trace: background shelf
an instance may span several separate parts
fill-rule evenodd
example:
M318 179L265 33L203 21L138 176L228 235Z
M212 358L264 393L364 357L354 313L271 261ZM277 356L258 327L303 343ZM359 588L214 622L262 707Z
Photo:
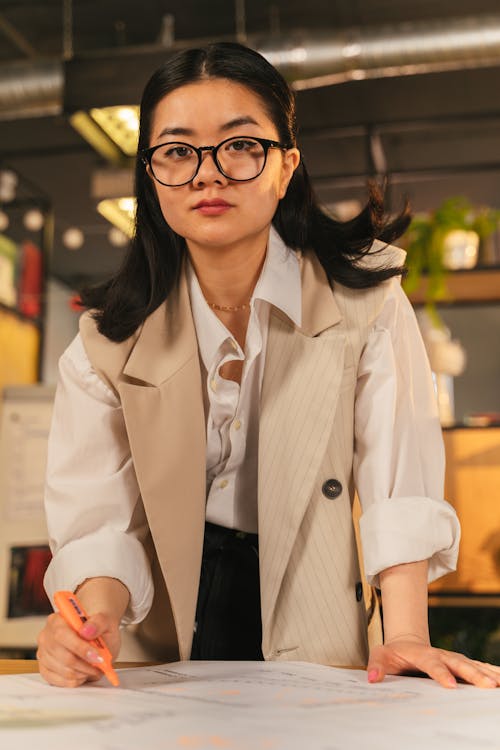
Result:
M462 271L450 272L446 280L449 297L441 304L450 304L464 302L476 303L481 302L500 302L500 268L495 267L494 269L476 269L468 271ZM417 290L408 296L412 304L423 304L425 300L425 293L427 286L428 280L424 278Z

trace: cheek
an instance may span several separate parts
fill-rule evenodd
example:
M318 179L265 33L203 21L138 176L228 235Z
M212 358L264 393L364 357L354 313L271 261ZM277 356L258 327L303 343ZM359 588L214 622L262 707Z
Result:
M176 200L177 196L174 194L168 194L157 190L157 195L161 211L166 222L173 230L179 234L183 234L182 230L185 225L185 216L183 222L183 216L180 210L180 200Z
M273 154L276 158L273 167L268 176L268 189L270 194L278 201L284 197L289 183L288 171L285 166L281 161L281 154Z
M282 183L281 174L277 172L271 173L261 177L263 177L255 185L255 200L266 203L268 205L277 204L282 196Z

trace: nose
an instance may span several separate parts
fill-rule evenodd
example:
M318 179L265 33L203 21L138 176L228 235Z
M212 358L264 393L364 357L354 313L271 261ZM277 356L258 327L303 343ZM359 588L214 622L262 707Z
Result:
M197 173L193 181L193 186L201 186L212 182L220 184L227 184L228 180L219 170L215 161L215 156L213 150L207 150L202 153L201 162Z

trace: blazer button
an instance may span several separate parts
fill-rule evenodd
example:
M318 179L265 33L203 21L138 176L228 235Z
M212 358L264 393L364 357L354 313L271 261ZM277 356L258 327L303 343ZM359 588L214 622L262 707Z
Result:
M325 481L322 487L322 491L323 495L329 499L334 499L338 497L342 492L342 484L336 479L332 478Z
M363 587L361 582L357 582L355 587L356 601L359 602L362 600L363 596Z

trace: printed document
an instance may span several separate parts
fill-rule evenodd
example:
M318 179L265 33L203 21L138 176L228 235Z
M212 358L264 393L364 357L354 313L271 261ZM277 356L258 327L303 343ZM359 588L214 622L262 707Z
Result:
M113 689L105 679L76 689L50 687L37 675L0 676L0 748L35 747L39 750L130 750L365 750L400 750L500 750L500 689L485 690L464 685L448 690L425 678L389 677L381 684L369 685L364 671L339 669L297 662L181 662L158 666L119 670L121 686Z

